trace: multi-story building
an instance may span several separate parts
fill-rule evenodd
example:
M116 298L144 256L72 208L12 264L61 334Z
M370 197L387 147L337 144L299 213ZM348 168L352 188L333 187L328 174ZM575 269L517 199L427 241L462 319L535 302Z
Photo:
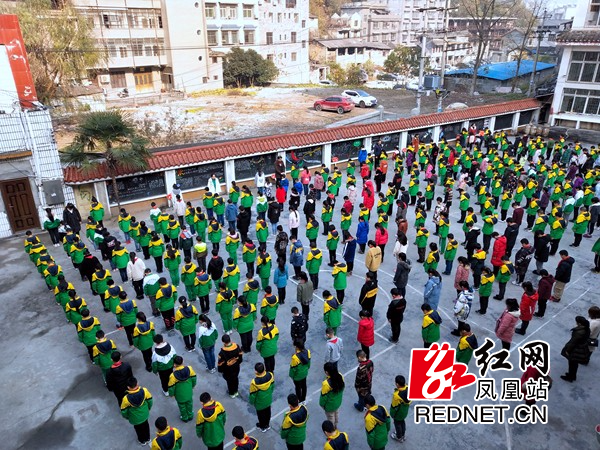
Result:
M413 46L419 44L419 39L424 30L440 32L444 30L444 9L446 5L445 0L388 0L388 6L391 13L402 17L401 28L401 34L399 43L408 46ZM427 9L427 11L419 11L419 10Z
M563 50L557 82L554 95L550 119L550 124L570 128L594 130L600 131L600 0L579 1L571 30L565 31L557 37L557 43Z
M112 95L125 88L131 93L156 93L173 89L188 92L223 87L222 68L223 56L233 47L255 50L264 57L274 61L279 70L278 82L308 82L308 0L218 0L201 2L158 0L74 0L74 6L92 22L98 47L106 49L108 59L98 67L92 68L98 84Z
M515 29L516 18L506 17L494 17L485 20L489 29L488 41L483 52L483 59L489 62L496 62L505 61L507 57L505 49L505 36ZM471 44L477 46L477 31L479 27L475 25L476 20L470 17L450 17L448 32L469 31Z

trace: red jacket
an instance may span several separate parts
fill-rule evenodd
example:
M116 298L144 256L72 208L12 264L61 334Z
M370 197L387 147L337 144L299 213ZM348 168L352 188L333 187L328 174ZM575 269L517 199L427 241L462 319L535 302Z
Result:
M538 285L538 300L548 300L551 296L553 285L555 281L553 275L547 275L549 276L544 276L540 278Z
M375 191L372 180L368 180L365 184L362 193L363 198L363 202L366 208L370 209L369 210L373 208L375 201L375 197L374 195Z
M526 321L531 321L533 317L533 313L535 312L536 306L538 299L538 294L537 292L530 296L524 293L521 299L520 308L520 316L521 320Z
M343 207L345 211L349 214L352 214L353 210L353 205L351 201L350 200L346 200L343 204Z
M505 236L499 236L495 241L493 246L493 250L492 254L491 263L494 266L502 266L503 262L502 263L502 258L506 253L507 244L507 240Z
M369 166L365 163L364 162L361 166L360 171L362 179L370 177L369 176L370 170L369 171Z
M379 228L378 228L375 234L375 241L376 245L383 245L387 244L389 238L389 234L385 228L381 227Z
M374 345L374 321L372 317L366 318L366 317L361 319L358 323L358 329L357 340L359 343L369 347Z
M281 204L285 203L286 199L286 192L284 188L282 187L278 187L276 190L276 198L277 202Z

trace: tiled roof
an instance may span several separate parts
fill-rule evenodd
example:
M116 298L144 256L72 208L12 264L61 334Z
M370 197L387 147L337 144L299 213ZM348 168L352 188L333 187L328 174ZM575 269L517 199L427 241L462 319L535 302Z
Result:
M557 43L562 44L600 44L600 31L596 30L569 30L559 34L556 39Z
M292 149L319 145L342 140L349 140L398 132L408 130L415 130L435 126L500 115L518 111L538 108L542 105L534 98L514 101L430 114L371 124L354 125L287 134L266 136L241 140L182 146L173 149L153 151L147 172L153 172L205 163ZM89 172L83 173L79 168L71 166L64 169L64 181L69 184L79 184L108 179L104 166L100 166ZM119 176L135 175L122 171Z

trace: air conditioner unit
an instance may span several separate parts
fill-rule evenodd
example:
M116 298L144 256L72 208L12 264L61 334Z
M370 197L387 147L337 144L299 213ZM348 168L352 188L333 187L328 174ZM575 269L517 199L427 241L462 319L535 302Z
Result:
M103 75L99 75L98 78L99 82L103 84L109 84L110 82L110 75L106 74L101 74Z

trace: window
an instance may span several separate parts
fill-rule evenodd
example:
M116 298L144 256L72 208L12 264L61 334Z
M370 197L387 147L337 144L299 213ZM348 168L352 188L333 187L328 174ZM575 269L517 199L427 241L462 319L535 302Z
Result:
M110 83L112 88L123 88L127 87L126 80L125 72L124 71L121 71L117 72L111 72L110 75Z
M596 115L600 114L600 90L589 90L565 88L563 92L563 98L562 100L561 111L574 113Z
M272 54L267 54L267 60L273 61L274 59L274 55Z
M268 45L272 45L273 43L273 33L271 32L267 32L266 35L266 44Z
M372 29L379 29L379 22L373 22Z
M143 56L143 39L133 39L132 42L132 48L133 56Z
M391 33L390 36L390 40L392 41L396 41L397 34L395 33Z
M278 13L277 16L277 22L280 23L282 22L282 13Z
M120 46L119 49L119 57L124 58L126 58L128 55L128 48L124 46Z
M123 24L122 18L120 14L116 13L108 12L102 13L102 22L105 28L122 28Z
M237 5L233 4L234 5L228 4L221 4L220 7L220 14L222 19L236 19L237 17Z
M209 30L211 31L207 31L207 41L209 46L211 46L218 45L218 41L217 32L216 30Z
M306 40L302 40L302 48L306 48Z
M269 17L271 23L275 22L274 21L274 17L273 13L269 13L268 17Z
M204 84L208 83L209 79L208 77L202 77L202 81Z
M600 52L588 52L576 51L572 53L571 62L567 78L568 81L579 82L592 82L596 83L600 82L600 71L599 66L600 56Z
M295 32L291 32L291 42L293 43L297 43L297 33Z
M286 0L286 8L295 8L296 6L296 0Z
M254 17L253 10L253 6L251 5L243 5L243 17L246 18L252 18Z
M252 30L244 30L244 40L245 44L250 45L256 44L255 43L255 32Z
M296 52L292 52L291 55L291 61L293 62L297 61L297 54Z
M306 27L306 20L302 20L301 23L301 27L304 28ZM295 14L295 21L297 24L298 20L298 14Z
M223 30L221 31L222 37L222 45L237 45L239 42L238 35L238 31L236 30Z
M205 15L207 19L215 19L216 17L216 5L214 4L207 4L209 3L205 4Z
M211 60L212 64L217 64L218 62L218 57L212 57Z

